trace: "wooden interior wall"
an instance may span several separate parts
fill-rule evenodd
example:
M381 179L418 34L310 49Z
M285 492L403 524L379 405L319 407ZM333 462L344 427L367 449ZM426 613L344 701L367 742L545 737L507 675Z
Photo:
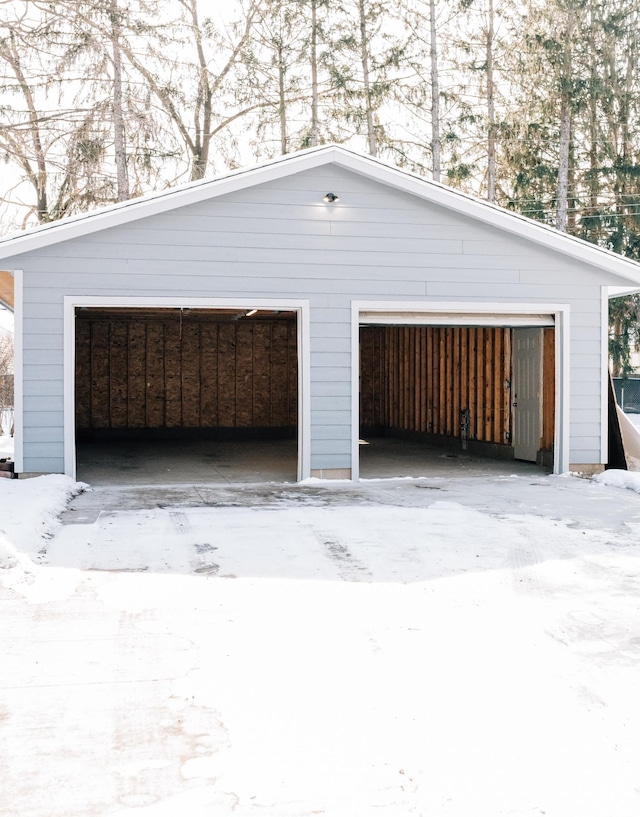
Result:
M460 437L461 410L469 409L468 438L499 444L510 444L511 420L510 391L504 384L511 379L511 330L507 328L479 327L451 327L374 326L361 328L361 425L366 429L397 429Z
M543 400L542 433L540 445L540 450L549 451L553 449L555 432L555 331L553 327L548 327L543 330Z
M78 429L245 428L294 428L297 424L297 337L295 320L275 319L224 321L199 318L119 316L107 317L78 316L76 323L76 421Z

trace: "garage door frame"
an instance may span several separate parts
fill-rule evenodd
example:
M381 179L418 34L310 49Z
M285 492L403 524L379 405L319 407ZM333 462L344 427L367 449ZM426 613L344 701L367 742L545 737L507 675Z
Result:
M310 313L308 300L253 298L196 298L65 296L64 301L64 451L65 473L75 479L76 475L75 367L75 346L76 308L121 308L212 309L292 311L297 312L298 394L298 423L297 438L298 449L297 480L302 480L310 477Z
M375 323L391 325L490 326L523 326L529 321L535 325L544 325L544 320L552 317L555 330L555 380L554 473L564 473L569 467L569 342L570 308L569 304L518 303L444 302L416 301L406 302L352 301L352 479L359 480L360 384L360 326L367 323Z

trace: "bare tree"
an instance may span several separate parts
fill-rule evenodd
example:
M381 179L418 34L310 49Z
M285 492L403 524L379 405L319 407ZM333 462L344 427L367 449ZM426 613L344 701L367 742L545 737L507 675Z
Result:
M13 336L9 332L5 332L0 329L0 434L2 434L6 420L5 413L14 407L14 359Z

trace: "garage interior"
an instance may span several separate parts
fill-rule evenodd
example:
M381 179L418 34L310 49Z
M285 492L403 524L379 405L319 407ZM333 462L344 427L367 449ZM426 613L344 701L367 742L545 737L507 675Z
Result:
M519 463L513 441L514 417L512 386L514 375L514 327L500 326L362 325L360 329L360 473L361 477L414 475L426 472L477 471L480 463L490 470L503 469L507 459L510 470L553 469L555 397L555 331L551 325L539 329L541 370L535 396L539 404L539 443Z
M95 483L131 481L139 483L293 481L297 479L298 367L297 312L253 309L119 308L76 308L75 375L75 403L77 479Z

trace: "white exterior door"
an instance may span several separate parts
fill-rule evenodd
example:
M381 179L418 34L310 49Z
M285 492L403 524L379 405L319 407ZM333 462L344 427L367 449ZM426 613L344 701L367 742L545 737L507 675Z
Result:
M513 435L514 457L521 460L536 461L542 430L542 329L538 328L513 329L512 397L513 415Z

